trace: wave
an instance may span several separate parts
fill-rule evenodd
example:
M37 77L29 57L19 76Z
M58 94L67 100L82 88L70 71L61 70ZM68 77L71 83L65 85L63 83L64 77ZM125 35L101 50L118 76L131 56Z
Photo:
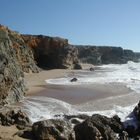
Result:
M96 83L101 84L118 83L122 84L122 83L126 85L129 89L130 88L138 93L140 93L140 63L135 63L130 61L126 64L112 64L99 66L99 67L100 68L95 71L89 71L85 70L81 71L81 70L66 74L64 77L52 79L45 80L45 81L47 84L60 85L77 85L88 84L92 84ZM71 82L71 80L73 77L76 77L78 80L75 82Z
M69 104L63 101L62 101L52 98L37 96L33 96L35 97L29 97L24 99L24 101L22 101L22 110L26 112L30 119L33 123L40 120L51 119L55 119L59 117L59 118L63 119L63 115L74 115L85 114L90 116L94 114L100 114L109 117L113 117L111 116L117 115L120 117L122 122L126 125L132 124L132 125L136 126L135 116L134 118L133 113L131 113L136 104L134 104L130 106L122 107L123 106L114 105L112 109L108 110L98 111L81 111L76 108L76 106Z
M73 106L69 104L60 100L54 99L55 98L50 98L42 96L31 96L33 97L28 97L23 100L25 101L22 101L22 110L26 112L32 122L35 122L41 120L54 118L56 114L57 115L62 115L67 114L67 115L71 114L75 114L76 112L76 110L72 107Z

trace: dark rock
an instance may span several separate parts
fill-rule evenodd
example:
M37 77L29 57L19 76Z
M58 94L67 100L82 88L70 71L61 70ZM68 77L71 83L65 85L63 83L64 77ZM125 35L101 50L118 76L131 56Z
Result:
M42 140L46 140L44 139L49 140L75 140L74 132L73 131L72 127L70 123L62 120L45 120L47 121L42 121L34 123L32 128L34 137L36 138L34 139Z
M71 82L75 82L79 79L76 78L73 78L69 81Z
M125 62L125 60L129 61L127 60L132 61L137 61L136 54L131 50L124 50L123 58Z
M137 61L138 59L139 58L135 56L137 55L131 50L124 50L124 49L120 47L104 46L88 46L76 45L74 46L78 48L78 57L81 62L85 63L96 64L96 65L99 64L109 64L111 63L116 64L120 64L127 63L127 61Z
M76 119L72 119L70 120L72 124L78 124L82 122L80 121L79 120L75 118Z
M132 138L136 136L136 130L134 126L132 125L128 125L125 129L125 130L128 134L128 136Z
M139 62L140 60L140 52L135 52L136 63L137 62Z
M86 120L82 123L75 126L74 131L75 129L76 139L77 140L90 140L88 139L93 140L99 139L110 140L117 140L116 133L121 133L123 130L123 126L121 122L120 123L118 119L111 118L107 118L107 117L95 114L96 115L94 115L90 118Z
M20 130L13 135L14 136L18 135L18 136L26 139L33 140L33 136L32 129L31 128L27 128L23 130Z
M137 136L133 139L136 140L140 140L140 136Z
M92 71L96 70L92 67L88 70Z
M76 118L75 119L77 118L80 119L85 120L91 117L88 117L90 116L83 114L79 114L81 115L64 115L64 118L68 120Z
M14 124L17 125L18 128L22 129L26 128L26 127L31 125L31 123L28 117L25 113L18 109L13 109L13 110L6 108L4 108L0 113L0 124L5 126L14 125Z
M74 63L73 69L78 69L76 70L82 69L81 65L77 62L78 63Z
M84 63L97 64L102 64L101 55L99 51L98 52L98 47L94 46L87 46L78 45L74 46L78 49L78 57L80 61L80 62Z
M123 132L119 134L119 140L128 140L128 133L125 131L123 131Z
M140 121L140 100L138 104L134 109L133 112L137 120Z

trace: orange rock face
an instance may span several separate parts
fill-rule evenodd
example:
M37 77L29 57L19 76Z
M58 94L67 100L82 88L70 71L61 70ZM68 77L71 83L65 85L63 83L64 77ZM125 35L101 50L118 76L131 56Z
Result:
M33 49L35 59L37 62L38 66L42 67L43 68L49 69L50 68L73 68L73 65L76 61L77 63L77 53L75 48L67 47L69 46L68 41L69 40L57 37L51 37L39 35L22 35L23 40L24 40L27 45L28 46Z

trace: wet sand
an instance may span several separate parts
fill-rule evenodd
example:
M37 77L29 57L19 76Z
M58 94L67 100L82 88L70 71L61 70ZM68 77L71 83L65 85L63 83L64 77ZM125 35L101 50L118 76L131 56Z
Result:
M54 69L50 70L42 70L41 72L37 73L25 73L25 81L27 89L27 95L26 93L27 97L29 95L33 95L42 91L45 89L46 89L46 84L45 80L50 79L56 78L58 77L62 77L67 73L73 72L71 71L73 70L65 69ZM93 65L91 64L82 64L81 63L82 67L83 70L88 69L91 67L93 67Z
M94 101L102 99L109 97L122 95L127 94L128 94L132 91L124 85L116 84L117 83L109 84L101 84L83 85L75 85L71 86L61 85L47 85L45 81L47 79L55 78L58 77L62 77L67 73L71 72L70 70L60 69L56 69L52 70L42 71L40 73L36 74L26 74L25 77L27 84L28 89L27 94L27 96L42 96L49 97L61 100L74 105L76 104L80 104L85 103L90 101ZM86 65L84 68L87 69L90 67Z

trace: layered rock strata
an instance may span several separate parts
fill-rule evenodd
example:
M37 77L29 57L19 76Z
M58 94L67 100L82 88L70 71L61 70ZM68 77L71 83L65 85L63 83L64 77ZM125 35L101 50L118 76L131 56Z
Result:
M51 37L39 35L22 35L23 39L27 45L28 46L31 48L32 48L34 55L35 59L37 62L38 66L45 69L62 68L67 68L74 69L78 68L79 70L78 63L78 56L77 58L78 50L74 47L73 47L68 44L68 40L66 39L61 38L57 37Z
M78 57L80 61L81 62L85 63L98 64L120 64L127 63L127 61L137 61L137 59L136 55L133 51L129 50L124 50L124 49L120 47L104 46L74 46L78 48Z
M6 27L0 25L0 105L3 105L9 103L13 103L18 101L24 96L26 88L25 89L24 76L24 72L38 72L39 70L34 60L33 54L30 48L26 46L26 45L20 35L20 34L17 33L10 30Z

